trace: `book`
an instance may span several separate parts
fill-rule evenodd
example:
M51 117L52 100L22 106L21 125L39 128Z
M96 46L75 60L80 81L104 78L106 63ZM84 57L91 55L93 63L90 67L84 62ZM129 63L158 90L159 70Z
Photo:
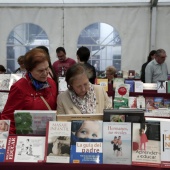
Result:
M8 98L8 94L10 93L6 92L0 92L0 112L3 111L3 110Z
M128 103L129 93L130 85L128 84L121 84L117 86L115 90L115 96L113 102L115 103L113 104L114 108L117 108L115 109L122 107L128 107Z
M128 104L129 108L137 108L137 97L129 96L128 100Z
M106 164L116 164L127 165L131 165L131 123L129 122L103 122L103 163Z
M64 114L58 115L57 113L56 120L59 121L65 121L80 120L103 120L103 114L79 114L81 115L75 114Z
M170 80L168 80L167 83L167 93L170 93Z
M133 123L132 138L132 147L133 145L132 154L132 165L139 166L145 166L156 167L160 167L160 143L160 122L158 119L150 118L146 118L146 122L142 124L138 123Z
M163 119L165 120L161 120L160 124L161 136L161 167L166 168L170 168L170 120L168 119Z
M69 163L70 161L70 147L71 129L71 122L63 122L53 121L49 121L47 125L46 140L46 144L45 161L48 163Z
M117 78L114 78L113 87L115 89L117 89L115 88L121 84L124 84L124 78L119 78L121 77Z
M167 89L166 88L166 81L157 81L157 93L166 93Z
M0 74L0 90L5 91L9 91L9 87L10 77L12 75L8 74Z
M97 78L96 80L96 84L99 85L101 85L107 93L108 89L108 79L104 78L103 79Z
M11 74L10 76L9 87L9 91L11 87L15 82L16 82L23 77L23 74L21 73L14 73L16 74Z
M10 135L8 138L6 149L5 161L3 162L42 162L44 161L45 149L45 137L37 136L16 136Z
M146 108L145 105L145 97L143 96L138 96L137 99L137 108L140 109L145 109Z
M166 108L170 109L170 99L168 98L164 98L164 104L163 104L165 108Z
M94 164L102 164L103 162L102 143L103 143L102 124L104 122L100 121L82 120L73 120L71 126L71 142L70 159L70 163L75 163Z
M6 148L7 139L9 135L10 121L11 120L0 120L0 162L4 162L5 158Z
M134 81L134 92L143 93L143 82L141 81Z
M65 77L58 77L58 92L60 93L66 91L68 89L67 86L67 82L65 81Z
M154 97L145 97L145 100L146 104L145 102L146 111L150 112L151 111L155 109L154 104Z
M144 114L144 110L138 109L104 109L103 112L103 121L106 122L124 122L139 123L143 123L145 121Z
M119 78L123 78L123 71L122 70L118 70L116 73L116 77Z
M135 70L129 70L128 73L128 78L133 79L135 76Z
M164 108L164 98L162 97L154 97L154 107L155 109Z
M24 134L24 135L28 134L41 135L45 135L46 133L46 125L48 121L55 121L56 119L56 111L48 110L15 110L14 115L15 124L16 130L16 134Z
M131 85L130 86L130 90L128 91L133 92L134 92L134 83L135 81L134 80L126 79L124 83L127 84Z

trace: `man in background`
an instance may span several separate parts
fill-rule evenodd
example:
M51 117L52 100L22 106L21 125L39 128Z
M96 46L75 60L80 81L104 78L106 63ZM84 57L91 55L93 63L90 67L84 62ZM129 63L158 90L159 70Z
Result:
M58 58L58 60L53 63L53 67L55 72L58 78L59 77L65 77L65 74L68 68L76 63L77 62L73 59L66 57L66 52L64 48L62 47L58 47L56 50L56 54Z
M168 71L167 66L165 62L166 57L167 57L166 53L164 49L159 49L156 51L155 58L155 59L149 62L146 67L145 72L145 83L157 83L157 81L166 81L168 77Z

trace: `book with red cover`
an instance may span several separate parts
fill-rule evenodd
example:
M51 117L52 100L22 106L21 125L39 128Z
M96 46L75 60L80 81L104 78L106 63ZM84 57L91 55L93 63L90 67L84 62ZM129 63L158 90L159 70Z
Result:
M44 152L45 146L45 137L37 136L9 136L8 139L6 149L5 161L3 162L43 162L44 160L44 156L45 150Z

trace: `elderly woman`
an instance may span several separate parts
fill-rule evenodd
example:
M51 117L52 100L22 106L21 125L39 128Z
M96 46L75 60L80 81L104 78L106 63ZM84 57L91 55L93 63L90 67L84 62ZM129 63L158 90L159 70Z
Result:
M116 72L116 68L113 66L108 66L106 69L106 78L108 79L108 83L112 83L113 84L114 77Z
M98 85L94 85L89 82L88 71L84 65L80 63L77 63L69 68L66 73L66 79L68 90L59 94L57 101L57 113L60 114L88 114L103 113L103 109L109 108L113 107L107 95L102 86Z
M56 110L56 106L57 90L54 80L48 77L49 71L49 56L44 50L36 48L26 53L24 60L24 64L27 71L26 75L11 86L7 102L2 113L1 114L1 119L7 119L11 120L10 129L10 134L14 134L15 132L14 111L17 110Z

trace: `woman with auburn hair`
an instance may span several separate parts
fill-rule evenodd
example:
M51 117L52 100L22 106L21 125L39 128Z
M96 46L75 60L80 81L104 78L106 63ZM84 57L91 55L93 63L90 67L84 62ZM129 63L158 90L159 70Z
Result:
M49 71L49 56L44 50L36 48L29 51L25 54L24 63L27 72L25 76L12 85L9 94L7 102L1 114L1 118L2 120L7 119L11 120L10 129L10 134L15 134L15 130L14 113L15 110L56 110L56 109L57 87L53 79L52 79L48 77Z

